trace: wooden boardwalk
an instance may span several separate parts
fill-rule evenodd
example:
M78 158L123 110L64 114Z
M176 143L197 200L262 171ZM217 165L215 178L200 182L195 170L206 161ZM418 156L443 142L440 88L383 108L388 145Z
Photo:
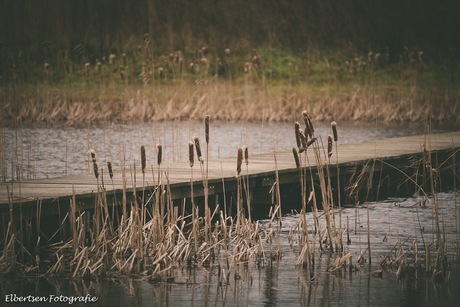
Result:
M58 202L65 203L66 207L74 189L76 195L89 198L94 197L98 182L93 174L83 174L56 178L32 180L24 180L20 182L0 183L0 212L6 213L10 204L32 205L38 202L52 204ZM421 153L424 147L431 151L460 149L460 132L449 132L445 133L394 138L356 144L347 144L341 145L338 141L338 165L358 164L377 159L382 160ZM192 170L187 162L167 163L161 165L162 181L166 181L166 173L171 185L172 194L178 199L186 197L190 191L190 182L192 174ZM247 169L244 161L242 167L242 175L249 174L250 179L259 180L259 184L254 186L260 186L260 181L267 180L266 186L273 185L275 166L275 153L261 155L250 155ZM208 167L210 194L214 194L212 189L224 180L229 184L229 190L236 176L236 148L235 157L224 159L215 159L209 162ZM147 167L144 184L140 168L134 171L131 167L126 170L126 186L130 192L135 185L138 192L142 190L143 184L149 191L158 183L158 166L154 164L153 169ZM276 153L277 165L279 172L291 177L297 173L292 152ZM120 170L114 170L113 182L104 170L103 186L110 193L121 193L122 187L122 174ZM206 167L206 162L201 165L196 160L193 169L193 178L197 183L196 195L200 196L199 186L202 181L202 172ZM313 166L315 159L309 148L309 161ZM335 164L337 160L334 147L334 154L331 159L331 164ZM99 184L102 184L102 180L99 176Z

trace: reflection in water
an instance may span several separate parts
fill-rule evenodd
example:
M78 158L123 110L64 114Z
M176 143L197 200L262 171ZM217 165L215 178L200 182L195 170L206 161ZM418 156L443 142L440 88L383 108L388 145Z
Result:
M387 271L381 279L364 272L355 273L351 276L342 277L323 272L317 275L314 281L306 279L303 271L283 263L270 265L253 273L255 280L233 279L228 285L218 286L209 272L205 273L198 269L193 284L150 284L144 281L124 278L118 279L101 279L97 281L45 278L41 277L31 278L0 279L1 306L16 306L5 302L5 296L13 293L19 296L49 297L51 294L57 296L90 296L97 297L97 302L90 304L73 303L73 306L192 306L358 306L456 306L460 296L458 292L460 276L458 271L451 277L451 281L438 284L429 279L421 279L417 281L399 281ZM47 303L46 306L68 306L68 303ZM30 304L36 306L41 304Z
M92 147L97 153L99 161L111 160L115 169L120 167L124 155L128 165L139 159L139 150L142 144L146 147L147 163L155 163L156 143L162 143L165 162L176 161L188 161L188 142L194 135L204 139L204 124L200 122L171 121L126 125L116 124L83 128L65 127L41 128L14 128L3 127L0 131L0 143L1 149L0 170L2 174L2 180L10 180L13 173L15 178L23 178L27 179L53 177L89 172L91 168L88 152ZM248 144L251 154L281 152L291 151L295 141L293 133L293 123L245 123L212 122L210 129L210 159L234 156L238 148ZM340 144L361 142L399 136L419 134L424 132L423 127L407 127L371 124L339 123L339 129L345 132L340 135ZM316 134L325 137L330 133L330 122L315 124Z
M460 199L457 193L438 193L439 212L445 235L449 239L447 249L448 273L445 280L441 282L420 272L419 276L413 275L398 280L395 270L380 266L380 260L394 257L394 246L401 246L410 265L423 238L427 242L434 242L435 237L431 208L421 206L417 198L395 199L380 203L368 204L370 207L343 208L342 219L350 221L350 245L345 245L345 253L351 253L355 266L350 270L331 272L338 255L319 251L315 256L315 271L311 272L295 265L299 253L297 244L289 242L290 229L298 223L298 216L284 216L280 235L273 240L273 248L281 250L283 257L279 260L271 260L269 256L260 267L254 262L228 267L225 261L218 261L209 269L198 266L194 268L176 267L174 282L153 284L136 278L114 277L105 276L99 279L79 279L32 277L15 278L7 277L0 278L0 306L14 306L6 302L7 295L43 297L56 296L94 296L98 298L96 303L84 306L232 306L457 306L460 299L460 241L458 208ZM365 217L369 211L371 222L372 266L365 262L361 265L356 264L358 257L367 245L367 224ZM221 274L230 272L227 282L219 283ZM261 220L260 228L269 227L270 222ZM63 304L47 304L44 306L70 306ZM307 213L307 219L312 220L312 215ZM268 256L273 250L264 251ZM74 306L83 306L75 302ZM375 270L382 270L378 275Z

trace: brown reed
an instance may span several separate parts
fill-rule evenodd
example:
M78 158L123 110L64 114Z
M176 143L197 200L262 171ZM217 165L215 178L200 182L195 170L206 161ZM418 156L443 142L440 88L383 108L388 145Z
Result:
M193 167L194 163L194 143L191 141L189 141L188 146L189 157L189 161L190 167Z
M205 117L205 140L208 145L209 143L209 127L210 117L211 116L207 115Z
M145 174L146 162L146 153L144 145L142 145L140 149L141 151L141 169L143 174Z
M307 111L303 110L302 114L306 128L305 126L305 135L308 135L310 139L314 137L314 131L315 133L314 127L312 123L311 119L307 112Z
M293 147L292 150L296 166L297 169L300 169L300 163L299 152L297 148Z
M162 163L162 146L161 144L157 144L157 164L160 166Z
M204 163L204 161L202 157L201 147L200 144L199 139L196 135L193 139L194 141L196 151L198 160L199 161L202 163Z
M338 140L337 123L334 120L331 124L333 134L333 138L334 142L337 142Z
M94 174L96 179L98 179L99 175L98 165L97 164L96 157L96 153L94 149L92 149L91 148L90 153L92 159L93 167Z
M295 129L295 136L297 147L298 149L302 148L302 145L300 137L300 125L298 121L296 121L294 125Z
M109 159L107 162L107 166L110 178L113 179L113 172L112 163Z
M241 172L241 168L243 159L243 150L241 147L238 149L237 156L237 176L239 176Z
M328 135L328 149L327 147L328 154L328 158L330 158L331 157L333 153L332 151L333 137L330 135Z

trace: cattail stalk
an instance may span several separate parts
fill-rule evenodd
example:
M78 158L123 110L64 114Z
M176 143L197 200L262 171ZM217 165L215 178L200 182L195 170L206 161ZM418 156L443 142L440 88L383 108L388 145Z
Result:
M337 199L339 211L339 242L341 250L343 251L343 247L342 228L342 218L341 201L341 197L340 176L340 172L338 156L338 144L337 146L338 138L337 124L334 120L331 124L332 131L333 135L333 139L335 144L336 169L337 185Z

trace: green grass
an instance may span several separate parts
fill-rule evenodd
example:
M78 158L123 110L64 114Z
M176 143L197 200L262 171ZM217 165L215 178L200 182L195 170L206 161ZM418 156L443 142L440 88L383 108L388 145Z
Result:
M43 63L23 63L4 73L0 81L0 100L4 122L55 121L66 122L75 103L85 104L93 116L72 117L71 124L89 120L142 121L146 120L188 118L203 116L202 112L215 111L215 118L228 119L261 120L260 109L264 109L268 120L291 120L299 110L313 108L312 114L316 119L355 120L369 120L382 119L392 121L417 121L433 119L440 123L456 125L460 123L459 113L460 75L455 65L446 65L418 60L398 62L384 61L369 63L367 54L353 54L349 52L311 53L296 54L288 51L269 48L262 48L249 52L239 52L228 59L224 56L220 58L226 70L216 75L217 54L210 53L205 57L209 64L208 72L191 53L182 52L184 63L181 74L178 66L167 56L146 57L129 50L124 62L121 55L117 55L113 64L104 59L93 60L87 70L82 60L64 60L56 56L57 61L49 63L49 76ZM260 57L260 64L253 61L251 73L243 70L253 60L254 56ZM191 62L197 63L201 70L194 73L188 68ZM57 116L47 118L48 113Z

